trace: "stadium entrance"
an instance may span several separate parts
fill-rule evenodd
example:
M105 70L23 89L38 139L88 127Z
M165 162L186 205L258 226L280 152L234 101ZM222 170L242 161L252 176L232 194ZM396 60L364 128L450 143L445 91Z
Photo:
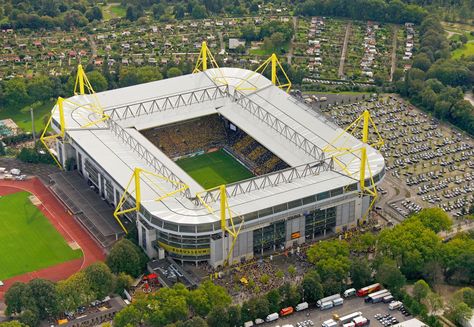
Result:
M285 221L280 221L270 225L253 231L253 251L255 256L259 256L269 252L273 253L275 251L279 250L283 250L285 246L286 226Z

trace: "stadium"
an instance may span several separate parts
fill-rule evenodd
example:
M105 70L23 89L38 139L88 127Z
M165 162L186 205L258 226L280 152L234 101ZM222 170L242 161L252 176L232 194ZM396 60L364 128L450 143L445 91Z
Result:
M52 112L51 126L57 134L55 152L58 162L64 167L73 161L81 180L86 181L95 190L97 199L115 210L116 222L111 214L103 224L109 226L116 238L136 224L140 244L151 258L162 258L166 255L182 262L206 262L215 267L287 249L355 226L364 221L376 195L375 185L381 181L385 172L384 158L374 147L357 139L317 112L293 97L259 73L237 68L210 68L191 74L93 94L81 93L67 99L60 99Z

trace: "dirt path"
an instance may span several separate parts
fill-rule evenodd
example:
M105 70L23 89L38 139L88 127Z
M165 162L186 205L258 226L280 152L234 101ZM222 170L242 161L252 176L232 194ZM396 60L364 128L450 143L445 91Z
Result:
M95 42L94 37L93 35L89 35L89 39L91 50L91 57L89 59L89 64L91 64L93 63L93 59L97 56L97 46Z
M391 59L391 66L390 77L389 81L392 82L393 80L393 76L396 69L396 59L397 41L398 27L394 25L393 32L392 50Z
M2 195L23 191L27 191L37 196L42 203L39 208L52 224L68 243L75 242L79 245L83 253L83 257L40 270L13 277L4 281L4 286L0 287L0 300L2 300L5 293L12 284L18 281L25 282L35 278L43 278L56 281L66 278L78 271L97 261L105 259L105 253L91 237L67 211L46 186L37 178L33 178L26 181L18 181L0 180L0 189Z
M294 51L294 44L295 36L297 32L298 19L295 15L294 17L293 15L292 20L294 32L294 33L290 42L290 47L289 51L287 55L287 61L290 66L292 63L292 59Z
M474 106L474 95L472 91L469 92L468 92L464 95L464 99L468 101Z
M351 30L352 22L349 22L346 27L345 37L341 54L340 62L338 72L338 77L341 78L344 76L344 67L346 56L347 51L347 47Z

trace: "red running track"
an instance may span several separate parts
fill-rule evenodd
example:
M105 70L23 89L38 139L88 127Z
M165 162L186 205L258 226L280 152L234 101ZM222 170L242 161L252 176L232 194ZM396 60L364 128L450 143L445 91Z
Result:
M13 277L7 280L3 281L5 285L0 287L0 300L2 300L5 293L12 284L18 281L25 282L35 278L42 278L56 281L65 279L80 270L97 261L105 259L105 254L103 250L81 226L65 208L52 193L37 177L23 181L0 180L0 195L5 195L22 191L26 191L32 193L43 203L38 207L44 214L67 242L76 242L82 250L83 254L82 258L70 261L36 271Z

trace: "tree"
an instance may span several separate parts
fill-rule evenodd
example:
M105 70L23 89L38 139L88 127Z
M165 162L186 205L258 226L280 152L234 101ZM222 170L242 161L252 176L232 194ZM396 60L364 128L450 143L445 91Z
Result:
M442 252L442 259L445 272L445 276L447 280L455 280L472 284L474 280L474 240L465 235L459 235L443 245Z
M7 307L5 313L9 316L22 313L21 312L25 309L33 305L32 298L31 289L27 284L19 282L15 282L8 290L5 295L5 303Z
M38 313L40 319L44 319L48 317L53 317L59 312L58 305L58 298L55 284L49 280L39 279L32 279L28 284L30 288L32 297L33 297Z
M89 266L84 270L85 276L89 285L91 289L94 293L96 299L102 299L108 295L114 290L115 278L110 269L105 263L101 262L96 262Z
M471 307L474 307L474 289L469 287L464 287L454 293L453 298L454 301L467 303L466 304Z
M316 270L312 270L306 273L304 277L301 285L303 292L304 300L308 302L315 302L323 297L323 286L322 288L320 277Z
M87 74L88 79L94 90L94 91L99 92L104 91L108 89L108 84L107 80L103 75L102 73L96 70L89 72Z
M353 287L357 289L369 284L372 279L372 270L370 267L369 262L365 259L360 260L353 260L351 265L350 274L353 286Z
M93 20L101 21L103 17L102 12L100 8L96 6L93 7L86 11L85 16L90 22L95 21Z
M125 273L121 272L116 278L115 289L115 293L122 295L124 291L125 290L129 290L129 289L133 282L133 278L129 275Z
M301 296L296 286L288 282L285 282L279 289L280 294L281 298L281 303L280 303L282 307L294 306L300 302Z
M454 319L456 323L461 324L465 321L470 319L471 318L473 314L472 310L467 304L463 302L459 302L453 306L451 312Z
M29 327L20 322L15 320L10 321L1 323L0 322L0 327Z
M39 316L36 310L36 308L29 308L22 312L22 313L19 318L19 321L23 324L29 326L35 326L39 325Z
M106 263L110 268L112 272L117 274L123 272L130 275L134 277L138 277L142 271L144 267L144 263L142 257L142 253L140 249L133 243L126 239L123 239L114 244L106 260Z
M426 53L421 53L414 56L413 61L412 67L415 68L417 68L425 72L429 69L431 65L431 61L429 57L428 57Z
M414 215L412 219L416 219L420 220L423 225L436 233L438 233L443 230L446 231L450 229L452 225L452 220L444 210L440 208L425 208L418 213Z
M159 4L155 4L150 8L152 9L153 17L157 20L159 20L161 16L162 16L165 14L166 10L167 7L165 3L157 3Z
M56 286L58 297L58 307L60 311L72 311L76 310L79 306L84 305L89 303L95 299L95 295L91 288L84 272L82 271L76 273L67 279L58 282Z
M193 8L191 14L191 16L195 19L202 19L207 17L206 9L203 5L196 4Z
M322 280L333 279L338 282L342 282L348 275L350 269L349 248L347 241L331 240L332 241L324 241L310 247L307 253L309 262L313 263Z
M176 67L173 67L169 68L166 74L168 78L170 78L180 76L182 75L182 71L178 68Z
M185 8L184 6L180 4L176 4L174 7L174 14L176 19L182 19L185 15Z
M208 325L206 321L203 318L199 317L193 317L193 318L186 321L182 322L181 321L176 323L176 327L207 327Z
M268 302L269 311L271 312L275 312L279 310L280 309L280 305L281 297L279 291L276 289L271 289L266 295Z
M423 280L419 280L414 284L413 291L413 296L417 301L421 302L421 300L425 299L431 291L429 285Z
M297 271L295 266L294 265L290 265L288 268L288 272L291 277L294 277L296 275Z
M142 314L140 312L135 306L131 305L126 307L117 313L114 318L114 326L119 327L139 326L141 322L142 318Z
M405 277L400 270L395 264L394 262L384 262L378 269L376 275L376 280L385 286L389 289L395 292L400 290L404 286L406 282L406 278Z
M227 313L228 319L228 323L230 327L235 327L240 326L241 318L241 311L240 307L234 305L229 307L228 306Z
M19 78L13 78L9 80L4 82L3 87L3 98L7 105L18 106L27 102L28 100L27 88L24 80Z
M31 100L36 101L40 100L41 101L50 99L54 94L54 87L53 83L51 79L45 76L40 76L32 79L27 85L27 93Z
M215 306L210 312L207 318L207 323L209 327L229 327L228 317L227 312L224 306Z

